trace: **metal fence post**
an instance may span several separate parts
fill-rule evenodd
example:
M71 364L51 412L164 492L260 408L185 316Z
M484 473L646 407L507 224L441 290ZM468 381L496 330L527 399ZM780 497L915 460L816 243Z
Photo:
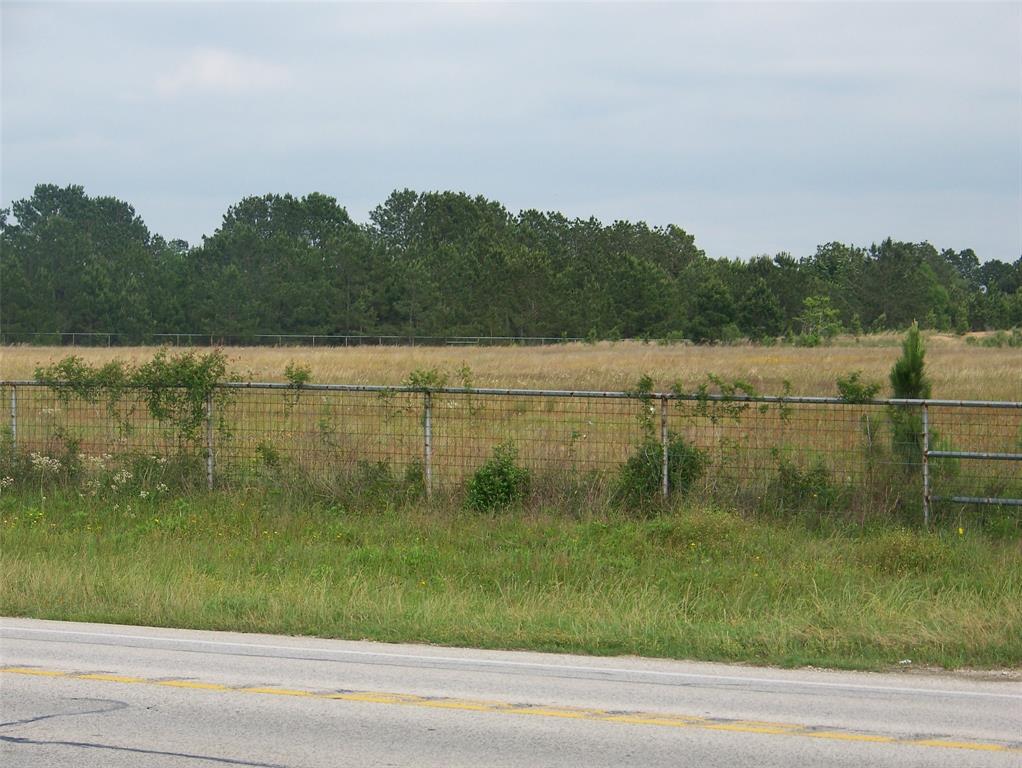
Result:
M924 526L928 529L930 521L930 507L931 499L929 469L929 430L928 407L925 402L921 404L922 418L922 465Z
M206 411L205 415L206 419L206 464L207 486L209 490L212 490L214 485L214 453L213 430L213 399L212 392L208 392L206 398Z
M17 386L12 384L11 387L10 412L10 420L11 442L12 449L16 448L17 442Z
M663 498L666 500L669 494L669 460L668 417L668 400L666 395L661 395L661 441L662 445L661 490Z
M424 479L427 498L432 498L432 394L428 389L424 393L424 409L423 420L424 432L423 455Z

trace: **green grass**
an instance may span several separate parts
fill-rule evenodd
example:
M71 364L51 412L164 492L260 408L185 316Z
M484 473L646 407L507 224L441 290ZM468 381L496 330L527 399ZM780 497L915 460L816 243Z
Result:
M582 520L553 510L512 511L496 516L451 511L451 505L410 503L402 508L367 501L350 510L266 493L226 493L143 499L125 494L96 499L68 491L33 492L24 489L0 494L0 613L15 616L476 646L858 668L883 668L901 661L948 667L1016 667L1022 664L1022 551L1017 540L998 540L970 528L929 534L888 525L862 528L747 519L725 510L679 507L652 519L633 520L611 511L595 511Z

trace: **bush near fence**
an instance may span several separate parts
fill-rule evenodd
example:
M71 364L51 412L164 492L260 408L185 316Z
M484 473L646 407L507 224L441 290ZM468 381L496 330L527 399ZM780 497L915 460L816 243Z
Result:
M580 513L600 502L630 510L647 509L681 493L765 515L835 515L857 520L891 516L922 520L925 474L936 514L946 517L981 514L1017 531L1016 507L981 507L938 499L1019 500L1022 493L1022 403L875 400L854 403L837 398L747 395L736 392L587 392L229 382L212 385L201 402L161 383L76 390L54 382L0 382L0 394L10 406L10 419L0 438L0 480L32 487L56 483L79 486L83 493L164 493L213 485L226 488L264 485L352 500L367 494L399 500L434 495L462 504L470 478L493 457L496 446L507 445L530 478L521 503L567 505ZM939 455L924 462L918 434L906 434L904 413L916 420L925 410L932 454L976 454L966 459Z

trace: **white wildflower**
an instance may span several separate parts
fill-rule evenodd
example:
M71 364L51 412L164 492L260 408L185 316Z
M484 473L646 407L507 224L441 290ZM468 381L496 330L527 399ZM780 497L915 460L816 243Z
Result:
M32 452L30 455L30 460L32 465L35 470L43 474L52 473L56 474L62 469L62 465L59 459Z
M133 476L131 472L127 470L121 470L115 473L110 482L115 491L120 488L120 486L127 484L131 480Z
M83 455L79 457L86 469L93 472L100 472L106 469L106 461L110 458L108 454L101 455Z

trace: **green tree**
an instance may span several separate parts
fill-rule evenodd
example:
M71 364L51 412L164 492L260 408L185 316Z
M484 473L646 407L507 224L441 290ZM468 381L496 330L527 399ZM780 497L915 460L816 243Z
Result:
M838 310L832 307L829 297L825 296L808 296L803 303L803 310L798 318L803 336L813 343L829 343L842 329Z
M734 322L735 316L734 301L728 288L719 279L709 278L696 289L693 306L693 313L688 326L688 333L694 341L701 343L718 341L723 338L725 326Z
M783 331L783 315L779 301L763 277L756 277L740 298L737 307L737 317L739 328L750 338L756 339L778 336Z

